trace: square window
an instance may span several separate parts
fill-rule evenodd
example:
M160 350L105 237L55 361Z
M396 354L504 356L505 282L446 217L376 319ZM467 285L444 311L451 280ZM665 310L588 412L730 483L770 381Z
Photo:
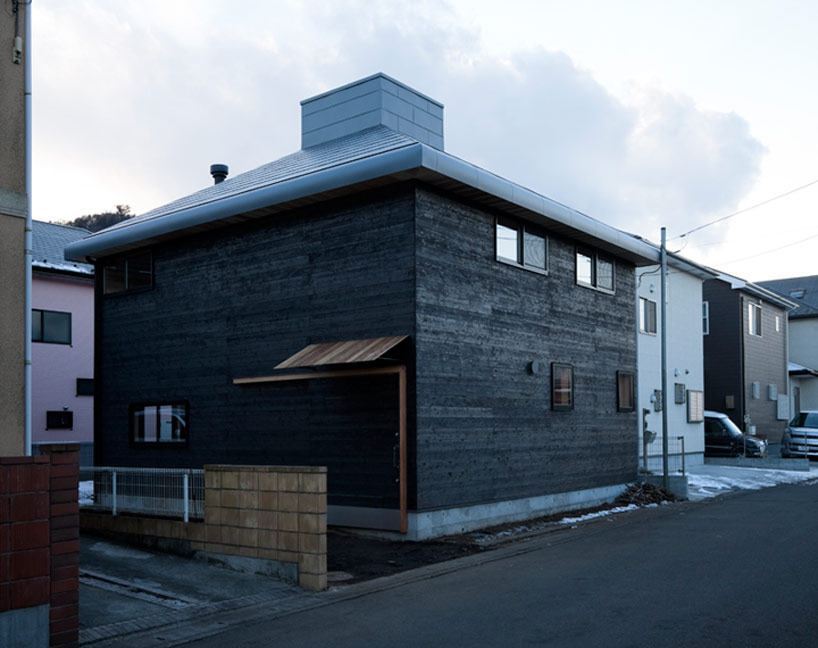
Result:
M612 261L602 257L595 253L587 250L577 249L576 254L576 280L578 284L588 287L596 288L606 292L614 292L614 265Z
M639 330L643 333L655 335L657 332L657 317L656 302L645 298L640 297L639 304Z
M573 393L574 389L573 380L573 369L572 365L557 363L552 363L552 410L568 410L573 409L574 402Z
M62 344L71 344L71 313L53 311L49 311L34 309L32 312L32 323L31 336L32 342L38 342Z
M631 372L617 371L617 410L621 412L628 412L634 410L634 374Z
M127 257L113 260L106 263L103 269L103 294L107 295L127 293L148 290L153 287L152 253L148 252L142 252Z
M524 267L539 272L547 272L547 237L538 231L536 227L509 219L498 219L496 223L496 258L501 261Z
M64 411L46 411L46 429L73 429L73 411L62 410Z
M94 396L94 379L80 378L76 378L76 396Z
M188 407L186 403L180 402L162 404L146 404L130 405L130 428L131 442L136 444L149 443L176 444L188 442Z

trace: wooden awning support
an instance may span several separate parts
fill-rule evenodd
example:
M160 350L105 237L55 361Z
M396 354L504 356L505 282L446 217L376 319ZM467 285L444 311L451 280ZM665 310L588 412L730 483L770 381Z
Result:
M399 489L400 511L400 532L405 534L408 530L407 495L407 387L406 368L403 364L365 368L342 369L242 378L234 378L233 383L237 385L319 379L343 378L357 376L368 376L397 374L399 381Z

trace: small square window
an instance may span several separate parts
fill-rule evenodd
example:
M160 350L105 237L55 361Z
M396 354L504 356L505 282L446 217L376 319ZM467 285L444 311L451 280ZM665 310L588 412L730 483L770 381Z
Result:
M621 412L628 412L634 410L634 374L631 372L617 371L617 410Z
M76 378L76 396L94 396L94 379L80 378Z
M576 280L578 284L589 287L595 288L607 292L614 292L614 266L613 262L593 252L581 249L577 249L576 254Z
M107 295L128 293L148 290L153 287L153 271L152 254L148 252L143 252L123 258L115 259L105 263L103 270L103 294Z
M574 403L573 365L558 363L552 363L552 410L568 410L573 409Z
M46 429L73 429L73 411L62 410L64 411L46 411Z
M496 221L496 259L543 273L547 270L547 237L534 226L525 223L503 218Z

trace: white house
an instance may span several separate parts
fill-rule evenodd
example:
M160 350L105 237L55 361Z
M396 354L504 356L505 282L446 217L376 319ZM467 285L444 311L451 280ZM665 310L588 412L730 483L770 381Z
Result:
M707 320L703 311L702 282L716 276L714 272L669 252L667 284L667 387L668 431L669 469L676 472L682 468L682 452L686 466L702 464L704 455L704 427L702 414L704 406L703 327ZM661 319L661 286L659 265L636 269L637 340L638 374L637 407L640 413L639 430L639 447L640 467L656 472L662 470ZM644 424L656 436L652 442L644 444L643 428Z

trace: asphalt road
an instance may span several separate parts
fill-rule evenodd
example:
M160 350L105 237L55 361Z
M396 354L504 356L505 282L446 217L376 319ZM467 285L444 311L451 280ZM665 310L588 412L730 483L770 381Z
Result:
M680 504L608 518L571 533L548 536L500 551L479 564L388 587L242 627L188 645L200 648L291 646L391 646L659 646L798 647L818 645L818 554L814 551L818 537L818 485L798 484L736 493L705 502Z

